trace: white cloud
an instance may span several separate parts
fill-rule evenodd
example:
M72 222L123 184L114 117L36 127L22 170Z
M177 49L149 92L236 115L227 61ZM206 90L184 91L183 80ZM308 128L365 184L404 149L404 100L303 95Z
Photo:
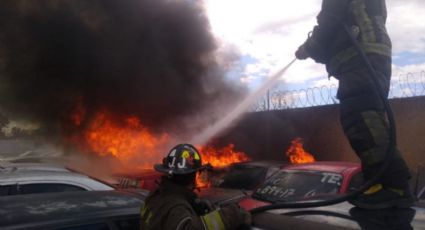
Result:
M240 78L241 83L248 85L254 81L258 79L258 77L250 76L244 76Z
M311 87L319 87L319 88L323 86L331 87L332 86L338 86L339 83L337 79L333 78L327 79L327 78L325 79L317 80L312 82L311 85Z
M424 76L425 74L425 63L420 63L422 64L405 65L407 66L400 67L393 65L392 69L393 73L393 76L397 76L409 74L409 73L414 74L419 74L423 72Z
M393 52L396 53L407 51L414 52L425 52L425 1L421 0L402 1L400 0L393 0L391 1L387 1L388 13L388 23L387 27L393 43Z

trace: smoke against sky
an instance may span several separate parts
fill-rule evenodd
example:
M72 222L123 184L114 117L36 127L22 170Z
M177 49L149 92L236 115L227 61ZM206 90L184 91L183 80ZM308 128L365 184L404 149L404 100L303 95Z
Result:
M224 77L225 70L218 64L215 55L216 43L210 31L208 19L201 6L187 1L151 0L132 0L124 1L108 0L80 1L70 0L6 0L0 2L0 87L0 107L11 117L40 123L45 128L52 132L62 131L62 125L76 108L82 106L84 114L83 123L88 121L100 110L111 111L118 116L134 115L140 118L143 123L156 130L170 129L172 124L203 111L207 108L223 106L239 99L244 91L241 87L229 84Z

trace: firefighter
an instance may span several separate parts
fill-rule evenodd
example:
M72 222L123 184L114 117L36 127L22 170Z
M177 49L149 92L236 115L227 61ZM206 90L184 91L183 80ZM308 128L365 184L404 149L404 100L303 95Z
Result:
M251 222L251 218L250 214L242 209L238 205L233 204L222 207L215 207L210 202L199 199L193 191L195 189L196 173L206 168L202 163L200 155L194 146L187 144L180 144L171 149L167 157L163 158L163 163L154 165L155 170L165 174L161 179L159 188L147 197L144 205L141 209L141 229L160 229L169 230L191 229L195 230L200 229L204 230L217 229L235 229L244 225L248 226Z
M319 63L325 64L328 74L339 80L339 85L337 96L340 102L340 120L343 130L355 152L361 160L364 180L368 180L374 176L384 162L389 144L389 129L386 117L384 105L375 86L372 78L374 77L367 68L366 62L355 48L352 38L356 39L377 74L380 89L388 96L391 76L391 42L385 26L387 15L385 0L322 0L322 8L317 17L317 24L309 35L308 39L299 47L295 54L296 58L301 60L311 58ZM355 206L366 209L378 209L392 207L410 207L413 203L413 198L409 189L408 181L410 177L409 169L397 149L387 169L380 180L361 195L351 201Z

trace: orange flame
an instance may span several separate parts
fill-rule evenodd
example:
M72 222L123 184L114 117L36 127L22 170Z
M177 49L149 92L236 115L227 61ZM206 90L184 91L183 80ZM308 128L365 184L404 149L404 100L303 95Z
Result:
M106 111L101 111L96 114L92 120L88 123L82 136L86 145L80 145L84 150L102 157L111 156L119 160L119 164L115 165L113 169L120 172L131 171L142 169L152 169L153 164L160 163L168 150L163 148L172 145L168 134L156 135L141 123L140 119L134 116L130 116L123 118L117 117ZM198 146L204 164L210 163L214 167L220 167L227 166L233 163L246 161L250 158L243 152L235 151L233 143L221 148L217 148L210 146ZM75 106L75 110L71 115L71 119L76 127L80 126L85 118L85 110L80 100ZM210 183L207 173L201 173L197 175L197 187L208 187ZM78 140L78 137L72 140Z
M90 148L91 151L101 156L111 155L117 158L127 166L135 166L138 168L152 168L152 164L159 162L163 154L158 147L164 145L168 140L168 134L163 134L158 137L151 133L140 121L137 117L132 116L127 118L120 122L115 122L111 115L105 112L98 113L90 124L84 135L85 140Z
M289 149L286 152L286 156L288 156L291 163L295 164L306 163L314 162L316 160L315 159L312 154L309 153L304 150L303 146L303 142L301 138L295 138L295 139L291 141L291 145Z
M198 146L202 159L204 165L208 163L215 167L224 167L234 163L243 162L251 159L243 152L239 152L234 149L234 144L229 144L222 148L215 148L211 146ZM208 173L202 172L197 174L196 181L197 187L210 187L210 182L208 178Z
M214 167L220 167L227 166L233 163L242 162L250 160L250 158L243 152L239 152L234 150L234 144L228 144L228 145L220 149L215 148L211 146L204 146L198 147L202 157L203 164L207 164L208 163L212 165Z
M208 173L204 171L203 171L196 173L196 187L199 188L207 188L211 186L211 183L208 177Z

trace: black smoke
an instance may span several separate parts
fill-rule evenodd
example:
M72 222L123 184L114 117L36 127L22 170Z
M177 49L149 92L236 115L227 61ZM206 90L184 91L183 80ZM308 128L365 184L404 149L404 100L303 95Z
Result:
M161 129L208 108L220 106L224 102L237 101L244 91L226 82L223 69L216 63L215 54L217 46L210 30L209 23L204 11L198 1L158 0L19 0L1 0L0 5L0 108L8 113L10 119L19 118L41 123L43 128L54 134L63 131L63 123L76 108L76 104L79 100L86 110L84 122L88 122L98 110L108 110L120 115L135 115L152 128Z

